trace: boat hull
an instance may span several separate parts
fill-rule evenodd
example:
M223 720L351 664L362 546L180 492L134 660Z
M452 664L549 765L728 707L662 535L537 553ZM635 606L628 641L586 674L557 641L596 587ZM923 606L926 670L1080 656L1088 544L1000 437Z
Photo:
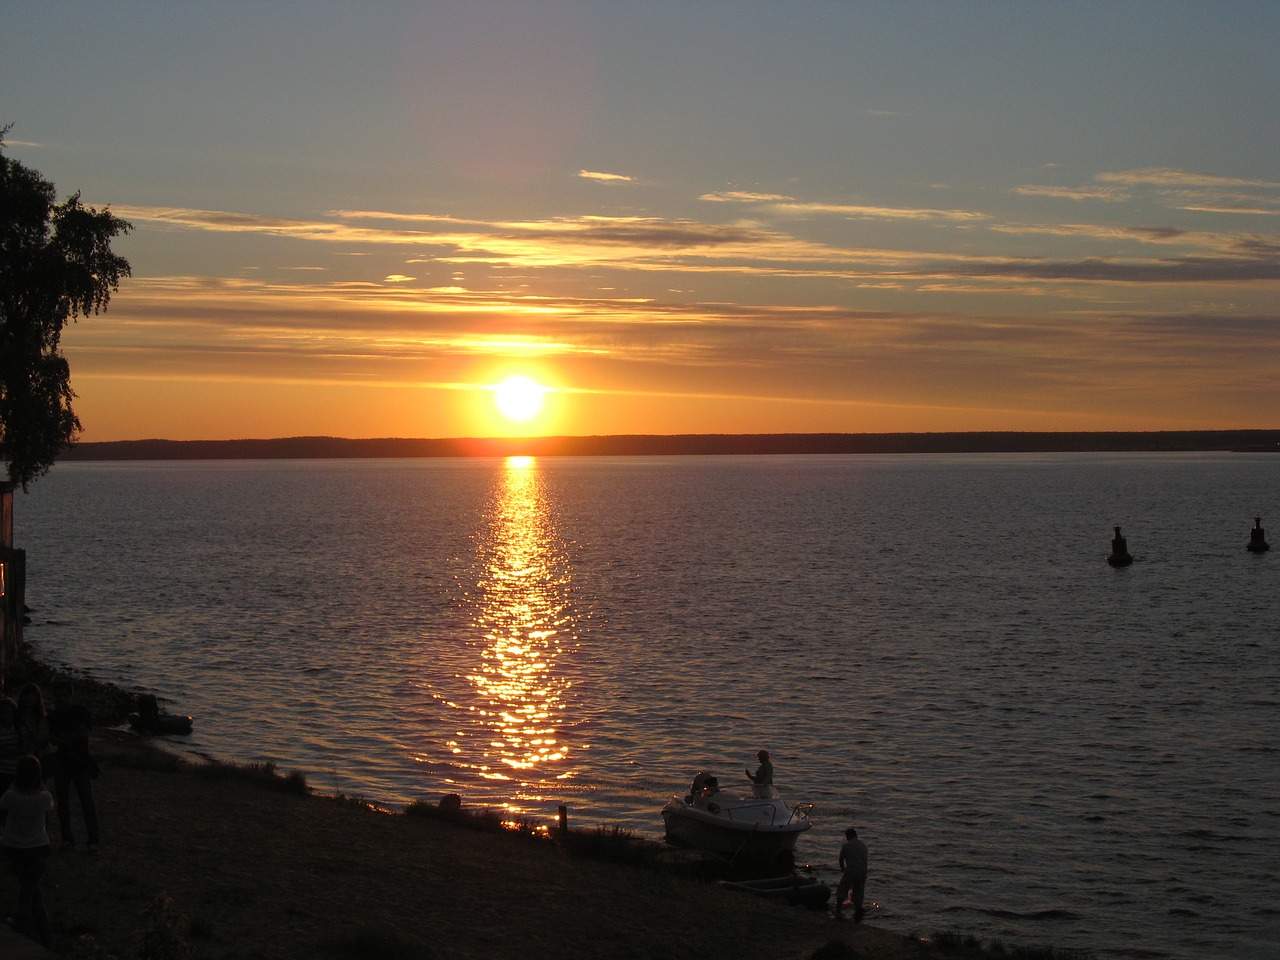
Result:
M136 714L130 714L128 720L131 728L140 733L156 735L187 735L193 732L193 717L171 714L161 714L157 716L147 716Z
M719 886L725 889L749 893L767 899L792 905L799 905L811 909L822 909L827 903L831 894L830 886L818 880L794 875L757 880L735 881L719 881Z
M673 797L662 810L667 842L733 857L769 858L793 851L799 836L811 826L806 813L786 807L780 800L763 800L745 799L704 806L691 804L681 797Z
M158 735L182 735L191 734L193 727L193 719L189 716L167 713L160 710L157 698L151 694L141 694L137 701L138 708L137 712L129 714L128 718L131 728L140 733Z

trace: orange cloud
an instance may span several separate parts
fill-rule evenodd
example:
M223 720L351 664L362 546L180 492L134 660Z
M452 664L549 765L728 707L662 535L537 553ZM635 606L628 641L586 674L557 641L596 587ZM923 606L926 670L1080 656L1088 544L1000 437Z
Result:
M588 179L604 183L611 183L634 182L634 178L630 176L603 172L589 171L584 169L577 172L580 178Z
M874 220L928 220L979 221L989 219L987 214L973 211L924 208L904 208L824 202L803 202L787 196L736 191L704 194L698 199L714 202L766 203L770 211L782 215L809 214L826 214Z
M1165 168L1147 168L1136 170L1099 173L1091 184L1081 186L1025 185L1014 188L1013 192L1019 195L1074 200L1099 200L1115 203L1131 201L1144 190L1165 206L1188 211L1253 215L1280 215L1280 199L1271 193L1280 189L1280 182L1258 179L1233 177Z

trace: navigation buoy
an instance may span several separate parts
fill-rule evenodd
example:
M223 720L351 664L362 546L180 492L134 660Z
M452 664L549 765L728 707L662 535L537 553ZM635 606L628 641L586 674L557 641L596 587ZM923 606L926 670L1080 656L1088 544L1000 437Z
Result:
M1121 527L1117 524L1114 528L1114 536L1111 542L1111 551L1107 558L1107 563L1114 567L1127 566L1133 562L1133 558L1128 551L1126 538L1121 535Z
M1265 538L1265 531L1261 525L1261 519L1258 515L1255 519L1255 526L1250 532L1250 541L1246 548L1251 552L1260 553L1268 550L1269 546Z

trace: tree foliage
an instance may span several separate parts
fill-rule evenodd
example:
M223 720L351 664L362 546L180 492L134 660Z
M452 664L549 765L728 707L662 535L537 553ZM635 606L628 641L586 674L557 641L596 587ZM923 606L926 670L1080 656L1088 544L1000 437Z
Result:
M64 324L105 309L121 278L131 275L129 262L111 252L111 239L130 230L132 225L106 211L82 205L79 193L57 204L55 187L40 174L3 154L5 128L0 129L0 450L6 462L9 480L24 487L48 471L59 453L77 437L82 427L73 409L69 366L59 349Z

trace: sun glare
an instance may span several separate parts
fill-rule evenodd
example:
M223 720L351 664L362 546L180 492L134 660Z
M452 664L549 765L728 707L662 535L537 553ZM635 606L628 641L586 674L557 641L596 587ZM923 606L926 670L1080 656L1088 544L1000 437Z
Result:
M503 416L512 421L526 422L537 416L542 410L547 389L526 376L511 376L494 387L496 406Z

